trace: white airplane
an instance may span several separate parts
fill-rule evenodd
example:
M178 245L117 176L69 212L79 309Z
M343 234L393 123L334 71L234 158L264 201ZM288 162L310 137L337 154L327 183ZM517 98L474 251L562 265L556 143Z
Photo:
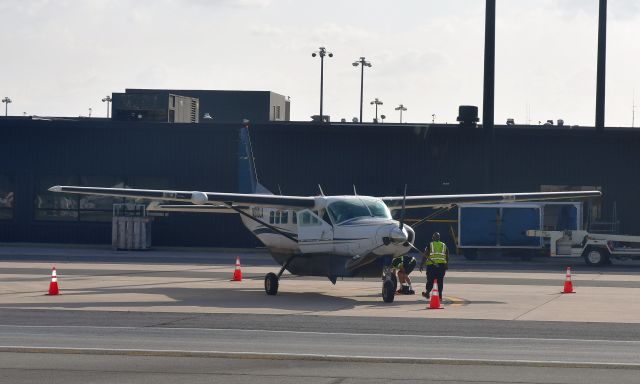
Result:
M52 186L49 191L78 194L123 197L152 200L148 210L188 212L227 213L240 213L243 224L267 247L273 257L282 267L278 273L268 273L263 281L267 295L277 295L281 275L286 270L294 275L327 277L334 285L338 277L383 277L382 297L385 302L393 302L397 283L390 265L393 257L404 255L414 248L415 234L412 228L404 223L405 209L451 206L461 203L485 203L535 201L600 197L601 191L512 193L414 196L405 196L371 197L354 194L345 196L325 196L321 188L319 196L299 196L273 195L259 183L255 170L255 165L247 123L240 131L239 153L240 193L88 187L80 186ZM393 219L391 212L401 209L400 220ZM164 202L178 202L183 204L164 204Z

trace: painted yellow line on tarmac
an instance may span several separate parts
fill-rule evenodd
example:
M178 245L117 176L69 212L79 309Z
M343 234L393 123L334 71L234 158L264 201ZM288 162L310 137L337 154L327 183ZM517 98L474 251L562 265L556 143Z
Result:
M452 307L465 306L469 304L469 301L466 300L462 298L449 296L445 296L443 299L444 304L446 304Z

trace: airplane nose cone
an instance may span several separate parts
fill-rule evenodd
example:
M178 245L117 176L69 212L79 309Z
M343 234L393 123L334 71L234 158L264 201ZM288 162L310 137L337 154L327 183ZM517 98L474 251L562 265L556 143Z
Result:
M394 243L403 243L407 241L408 239L408 235L406 231L407 230L402 229L402 230L398 227L395 226L390 230L389 237Z

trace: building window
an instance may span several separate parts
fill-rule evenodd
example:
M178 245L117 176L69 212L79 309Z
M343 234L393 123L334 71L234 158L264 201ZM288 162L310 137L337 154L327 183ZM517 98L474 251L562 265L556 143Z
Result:
M78 211L79 199L77 195L49 192L48 188L55 185L77 185L79 180L75 177L69 176L47 176L38 178L34 201L35 220L73 221L77 221L79 215Z
M175 96L174 95L170 95L169 98L169 107L171 108L175 108L176 104L175 100L176 100Z
M276 120L279 120L281 116L280 111L281 111L281 107L279 106L274 107L276 108L276 117L275 115Z
M79 195L79 214L78 216L80 221L97 222L111 222L113 214L113 204L120 204L125 202L124 198L117 197L101 196ZM114 188L123 188L128 187L121 178L105 176L84 176L80 178L80 185L83 186L109 187Z
M147 200L105 196L77 195L49 192L48 188L55 185L75 185L101 187L122 188L167 189L167 179L151 177L134 177L125 182L123 178L104 176L84 176L79 178L74 176L42 176L37 181L37 188L34 203L35 219L41 221L73 221L96 222L111 222L113 214L113 204L127 203L148 204Z
M15 186L15 182L13 178L7 175L0 175L0 220L9 220L13 219L14 215Z

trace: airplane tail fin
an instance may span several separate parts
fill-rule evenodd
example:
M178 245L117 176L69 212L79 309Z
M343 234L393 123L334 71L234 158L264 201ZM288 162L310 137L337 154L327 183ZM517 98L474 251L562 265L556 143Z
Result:
M238 167L238 185L240 193L255 194L273 194L259 183L253 153L249 130L249 124L245 123L241 129L239 135L238 154L239 158Z

